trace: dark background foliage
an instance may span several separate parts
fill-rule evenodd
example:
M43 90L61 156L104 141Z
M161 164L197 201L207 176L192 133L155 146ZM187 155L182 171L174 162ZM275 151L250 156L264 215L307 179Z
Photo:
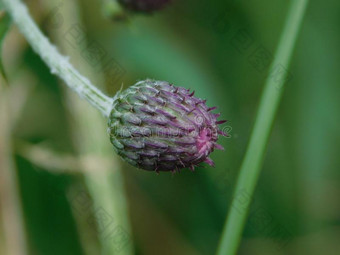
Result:
M163 11L151 15L134 17L128 22L114 22L103 17L99 3L93 0L81 0L80 6L87 39L105 51L104 57L114 61L115 73L104 73L106 80L106 89L112 96L121 86L128 87L140 79L151 78L168 81L193 90L211 106L217 105L222 117L230 121L223 126L230 130L231 137L219 140L226 150L213 152L212 157L217 167L201 166L193 173L188 170L173 175L165 173L157 174L136 169L119 160L125 180L132 230L132 239L137 254L214 254L232 197L232 192L254 121L259 100L285 19L289 1L282 0L240 1L182 1L178 0ZM290 67L283 97L270 140L264 164L243 236L239 254L316 254L338 254L340 234L339 113L340 23L340 4L334 0L324 1L316 0L310 2ZM9 79L31 88L20 118L11 130L23 212L30 254L85 254L84 244L80 240L77 228L77 214L72 213L72 204L67 194L75 186L84 186L82 175L76 174L70 175L50 172L48 167L33 163L21 151L22 142L38 145L45 144L55 152L74 155L67 105L61 85L14 27L5 40L4 53ZM49 21L50 10L38 3L42 1L27 1L34 17L46 34L50 35L55 30L68 31L68 27ZM88 76L93 76L106 63L85 56L75 63L91 61L92 69ZM97 243L94 233L90 239ZM99 254L94 243L92 249Z

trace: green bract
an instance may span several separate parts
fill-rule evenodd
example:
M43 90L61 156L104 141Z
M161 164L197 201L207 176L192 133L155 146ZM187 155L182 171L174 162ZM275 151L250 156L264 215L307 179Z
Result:
M109 129L111 141L115 149L120 156L129 163L139 168L155 171L176 171L182 168L188 167L192 169L197 165L203 161L213 166L213 162L208 156L215 148L222 149L224 148L216 143L219 135L227 135L217 128L218 124L224 123L226 121L217 121L219 114L210 113L217 107L208 108L204 100L194 97L194 93L186 89L173 86L167 82L146 80L138 83L122 92L118 93L114 100L112 110L109 119Z

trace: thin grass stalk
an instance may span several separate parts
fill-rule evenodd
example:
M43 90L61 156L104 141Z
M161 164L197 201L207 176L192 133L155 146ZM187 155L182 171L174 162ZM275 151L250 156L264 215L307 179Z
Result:
M263 162L270 134L277 111L282 95L287 75L287 71L281 70L288 70L293 51L303 19L304 14L309 0L291 0L289 9L285 23L274 58L270 68L261 99L254 126L243 162L242 163L233 198L222 234L217 253L219 255L231 255L236 254L240 243L242 233L248 213L250 203L253 195Z
M5 252L4 254L15 255L24 255L28 254L27 245L27 241L23 215L17 175L17 169L16 169L12 153L11 131L10 130L12 121L9 106L9 88L5 88L0 77L0 154L0 210L1 208L0 216L1 216L5 242L5 247L2 247Z

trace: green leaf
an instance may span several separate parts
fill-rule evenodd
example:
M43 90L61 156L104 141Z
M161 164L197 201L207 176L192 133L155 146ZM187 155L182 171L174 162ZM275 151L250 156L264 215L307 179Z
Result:
M2 45L5 37L10 26L11 22L9 15L1 11L2 6L2 2L0 0L0 72L6 81L7 80L6 77L4 68L2 60Z

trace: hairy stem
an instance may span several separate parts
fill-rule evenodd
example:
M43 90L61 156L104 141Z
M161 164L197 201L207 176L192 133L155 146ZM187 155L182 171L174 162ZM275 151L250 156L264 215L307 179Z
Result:
M41 57L49 67L52 73L58 76L72 89L79 94L79 96L85 99L100 111L103 115L108 117L111 110L112 99L104 94L98 89L85 77L80 74L69 62L67 57L61 55L56 48L56 47L51 44L48 39L44 36L30 16L26 6L19 0L2 0L5 8L11 16L13 20L32 47Z
M236 254L238 248L248 212L249 207L262 165L269 137L282 94L283 88L287 75L287 71L298 34L308 2L308 0L291 0L291 4L275 56L270 68L270 74L267 79L261 99L254 127L244 159L242 163L233 199L221 238L219 248L217 252L218 255L231 255Z

